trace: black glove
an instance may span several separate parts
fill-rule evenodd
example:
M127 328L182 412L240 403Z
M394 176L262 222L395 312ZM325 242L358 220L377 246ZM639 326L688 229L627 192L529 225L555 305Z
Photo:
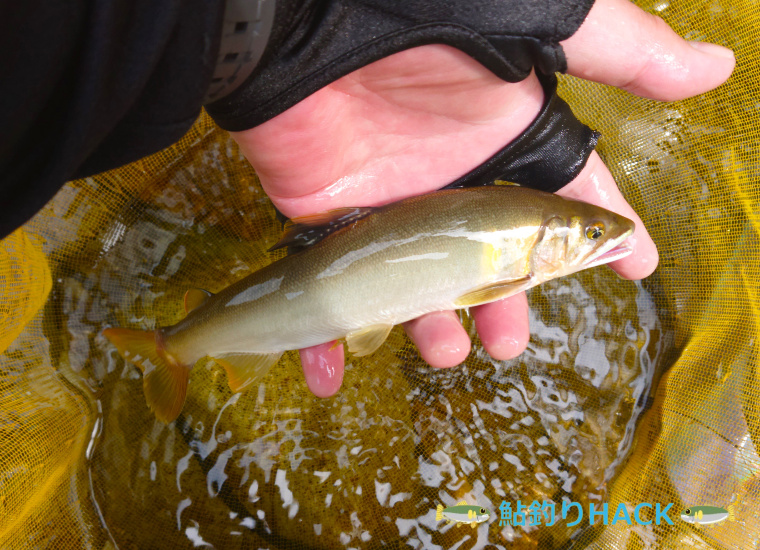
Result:
M447 44L467 53L505 81L515 82L526 78L533 67L545 74L566 71L566 61L559 42L571 36L583 22L594 0L277 0L274 22L266 50L251 75L244 84L227 96L206 106L207 110L220 126L231 131L250 129L274 117L335 80L374 61L406 49L427 44Z

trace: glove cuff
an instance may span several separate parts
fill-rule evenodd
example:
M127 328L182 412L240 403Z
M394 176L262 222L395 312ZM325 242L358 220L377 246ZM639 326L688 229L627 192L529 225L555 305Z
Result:
M547 192L556 192L577 177L585 165L601 134L591 129L576 118L568 104L557 95L557 78L553 75L538 74L545 93L544 104L538 116L525 131L484 163L445 187L454 188L488 185L497 180L508 181Z

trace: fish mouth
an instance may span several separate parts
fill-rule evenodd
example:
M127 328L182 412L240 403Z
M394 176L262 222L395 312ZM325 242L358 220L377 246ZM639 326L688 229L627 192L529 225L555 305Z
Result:
M633 252L633 245L627 241L628 237L632 234L632 231L620 237L617 243L613 242L610 243L611 247L606 250L602 249L599 254L591 258L589 262L584 265L584 268L589 268L609 263L623 258L629 255Z

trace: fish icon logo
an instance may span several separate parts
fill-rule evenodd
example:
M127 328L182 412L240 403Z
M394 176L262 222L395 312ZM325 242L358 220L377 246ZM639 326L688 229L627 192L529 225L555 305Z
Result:
M710 506L696 506L690 507L683 511L680 516L683 521L696 524L711 524L720 522L726 519L730 521L734 521L734 505L729 505L727 509Z
M471 528L475 528L480 523L487 521L490 516L490 511L482 507L475 505L469 505L464 501L460 501L457 505L446 508L442 505L438 505L436 511L436 522L444 519L448 520L447 524L457 523L457 527L470 523Z

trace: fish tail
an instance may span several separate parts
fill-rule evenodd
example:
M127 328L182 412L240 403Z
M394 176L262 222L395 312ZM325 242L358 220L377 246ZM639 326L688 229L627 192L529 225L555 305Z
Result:
M734 509L734 505L732 504L730 505L729 505L727 509L728 513L728 517L729 521L735 521Z
M443 517L443 510L444 508L442 504L440 504L437 506L436 513L436 521L440 521Z
M176 419L183 407L185 401L190 368L193 365L184 365L165 352L163 340L159 331L145 331L117 328L109 328L102 333L117 349L124 359L136 365L143 372L143 387L148 406L162 422L169 423Z

